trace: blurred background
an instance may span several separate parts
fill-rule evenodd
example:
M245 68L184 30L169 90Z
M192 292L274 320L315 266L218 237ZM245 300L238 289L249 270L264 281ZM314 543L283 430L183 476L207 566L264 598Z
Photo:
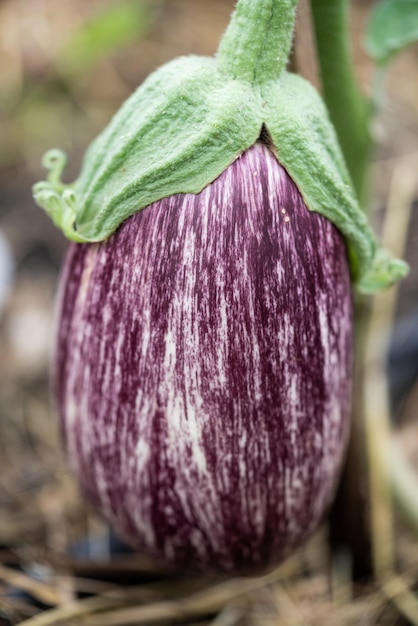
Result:
M106 578L103 560L110 548L103 525L83 502L62 458L57 425L49 396L49 360L54 331L54 297L67 243L31 198L31 185L45 176L40 164L43 153L53 146L68 152L67 183L77 177L84 151L129 94L158 66L182 54L213 54L235 2L229 0L0 0L0 625L18 623L49 603L31 580L45 580L59 572L59 599L75 597L73 574L82 577ZM391 65L373 131L376 143L371 170L371 203L373 220L378 229L389 201L397 203L397 193L402 195L403 173L418 172L418 48L413 46ZM410 218L404 256L411 265L411 273L401 286L396 307L396 327L389 364L393 424L410 460L418 465L418 209L416 192L408 195ZM327 598L327 586L321 549L323 538L320 531L309 563L310 571L318 574L309 588L303 580L296 584L299 605L308 607L310 624L355 623L359 615L337 622ZM375 71L363 48L363 33L373 0L352 0L352 40L357 73L365 92L371 94ZM309 74L309 36L302 21L298 29L296 62L301 73ZM403 529L399 538L403 557L410 567L418 568L418 549ZM129 555L112 565L113 573L125 578L134 567L149 574L153 566L137 560L132 566ZM14 565L25 578L27 595L10 595ZM378 622L373 611L363 624L405 624L382 608ZM264 615L264 624L272 611L263 613L267 598L251 609ZM88 566L88 561L95 549L102 565ZM80 550L85 562L73 563L74 550ZM278 624L305 623L296 621L271 621ZM93 538L83 554L85 539ZM96 539L105 536L104 544Z

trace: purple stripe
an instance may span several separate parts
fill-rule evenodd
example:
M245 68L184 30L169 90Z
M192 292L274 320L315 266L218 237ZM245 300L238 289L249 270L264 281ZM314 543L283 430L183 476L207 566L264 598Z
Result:
M351 383L352 318L349 274L343 240L330 222L307 210L294 184L266 147L257 143L199 195L179 195L162 200L134 215L107 242L95 245L71 245L65 270L57 354L57 384L58 404L70 461L86 492L119 533L136 546L182 567L240 569L279 561L315 529L332 496L346 441Z

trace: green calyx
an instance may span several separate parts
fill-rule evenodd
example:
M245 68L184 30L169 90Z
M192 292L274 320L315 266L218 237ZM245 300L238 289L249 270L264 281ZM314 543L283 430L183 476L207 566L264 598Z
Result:
M346 237L354 282L360 291L370 293L388 286L406 274L407 266L379 249L373 233L357 202L335 134L322 101L309 83L285 71L292 40L296 0L239 0L215 58L187 57L175 60L154 72L126 102L86 153L80 177L71 185L64 185L60 179L65 163L65 155L57 150L49 151L42 162L49 171L47 180L34 185L34 198L69 239L78 242L93 242L105 240L131 215L161 198L180 193L198 193L222 173L231 163L256 142L265 127L271 137L275 154L297 185L309 209L320 213L333 222Z

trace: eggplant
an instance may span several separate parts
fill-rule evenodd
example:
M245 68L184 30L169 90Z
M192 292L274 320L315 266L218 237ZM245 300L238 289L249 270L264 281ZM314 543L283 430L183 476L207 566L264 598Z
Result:
M71 242L61 281L54 374L55 397L68 459L87 497L130 545L178 569L242 573L276 564L301 545L320 523L335 491L348 434L352 370L352 286L360 293L375 293L407 275L407 265L380 247L357 198L326 107L310 83L285 70L291 48L297 0L239 0L214 58L190 56L176 59L156 70L128 99L87 150L78 179L70 184L60 180L67 160L63 152L51 149L43 159L48 178L33 185L34 198Z
M176 194L160 200L129 217L105 242L88 244L71 243L61 280L54 382L59 416L69 462L88 498L123 539L137 549L180 569L244 572L280 562L314 531L333 497L347 441L352 373L352 304L350 274L345 242L335 226L321 215L308 210L298 189L269 146L258 141L198 194Z

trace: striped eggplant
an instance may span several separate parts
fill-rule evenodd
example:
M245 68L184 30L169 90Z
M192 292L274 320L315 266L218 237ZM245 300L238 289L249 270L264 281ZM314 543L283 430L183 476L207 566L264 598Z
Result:
M58 407L71 464L89 498L129 543L176 566L240 570L277 561L297 546L316 527L332 497L347 435L352 355L351 287L344 242L334 226L320 215L309 212L294 183L265 144L257 143L198 195L176 195L159 201L128 219L108 241L97 244L71 244L62 279L56 373Z
M334 130L321 99L309 83L286 71L297 0L239 0L215 58L189 57L173 61L152 74L129 99L88 149L78 181L68 185L60 181L66 157L55 149L45 156L48 178L34 186L34 198L72 242L61 282L54 385L68 459L87 496L128 543L176 567L206 570L245 571L277 562L297 547L316 528L333 495L347 437L352 355L351 282L362 292L372 292L390 284L406 273L405 265L380 248L356 198Z

